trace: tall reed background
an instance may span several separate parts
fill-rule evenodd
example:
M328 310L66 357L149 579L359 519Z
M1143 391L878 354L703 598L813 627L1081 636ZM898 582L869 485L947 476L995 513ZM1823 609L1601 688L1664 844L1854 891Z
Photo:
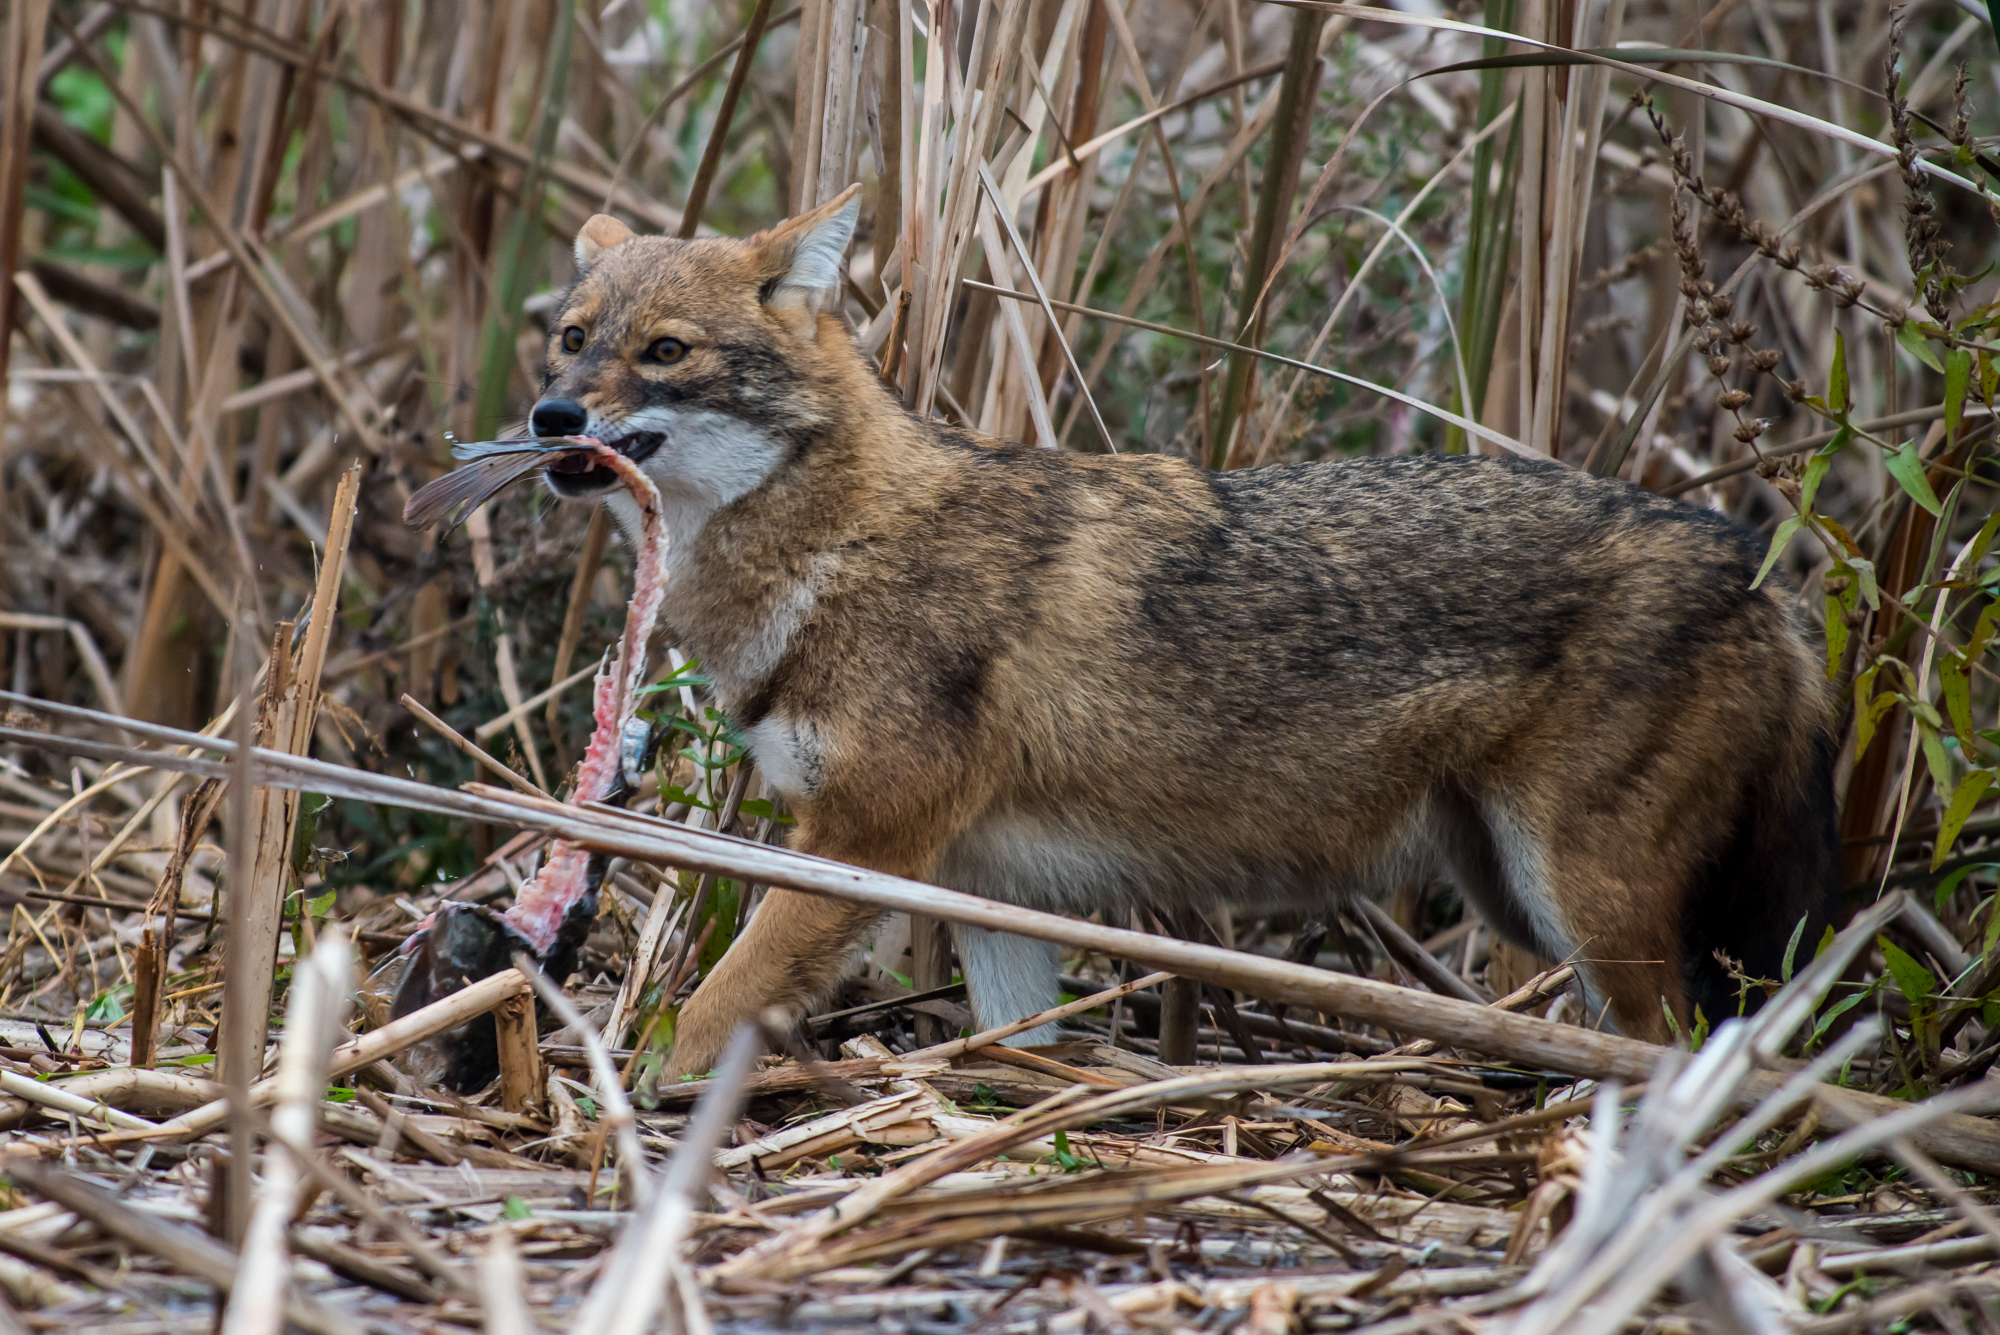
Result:
M865 183L844 312L912 410L1058 449L1170 452L1218 468L1427 450L1542 455L1720 510L1771 537L1772 564L1826 635L1842 707L1841 826L1852 903L1911 886L1940 923L1928 955L1883 944L1856 987L1893 1010L1908 1092L1975 1080L1994 1060L1982 1026L1937 1018L1992 1010L2000 817L1993 407L2000 398L2000 58L1992 11L1974 0L1500 0L1365 6L1278 0L8 0L0 60L0 310L8 376L0 407L0 687L180 727L229 732L316 590L316 683L292 750L450 786L475 766L402 704L404 694L553 792L590 727L581 678L620 625L625 557L589 514L520 488L444 534L401 525L407 495L449 466L449 444L515 430L534 394L550 294L572 277L569 242L589 214L610 211L645 233L741 235ZM396 937L438 889L485 868L506 831L351 798L234 807L178 778L0 746L0 888L12 924L0 960L0 1011L115 1027L142 993L163 1043L211 1028L221 1003L215 887L262 821L291 840L278 980L328 922L351 922L371 951ZM613 895L598 963L618 978L617 1038L636 1031L726 945L746 907L725 879L667 936L645 934L648 900L697 886L638 871L638 895ZM679 677L658 697L684 734L657 787L673 818L771 837L783 814L756 794L728 728ZM337 492L358 460L357 509L343 563L320 579ZM1411 893L1393 911L1420 938L1448 928L1455 907ZM1226 944L1285 943L1295 923L1225 924ZM1456 968L1505 992L1497 955L1463 946Z

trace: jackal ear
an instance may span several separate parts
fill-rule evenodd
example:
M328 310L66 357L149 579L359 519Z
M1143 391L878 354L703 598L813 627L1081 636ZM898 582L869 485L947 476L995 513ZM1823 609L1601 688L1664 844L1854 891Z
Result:
M830 289L838 289L842 283L844 259L860 212L860 186L857 182L826 203L771 230L764 239L775 273L765 282L764 293L767 302L787 293L813 301Z
M631 239L636 235L626 224L607 214L595 214L586 220L575 239L574 252L579 270L588 266L602 253Z

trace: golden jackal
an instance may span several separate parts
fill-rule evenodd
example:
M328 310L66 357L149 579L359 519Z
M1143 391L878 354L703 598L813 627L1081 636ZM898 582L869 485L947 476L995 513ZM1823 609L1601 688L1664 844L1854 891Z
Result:
M576 239L581 276L554 316L536 433L591 435L626 452L657 481L672 542L665 619L706 670L762 774L792 805L799 850L1014 903L1123 921L1131 907L1299 906L1446 875L1503 938L1548 957L1580 960L1590 1012L1634 1036L1664 1038L1667 1015L1734 1013L1734 988L1717 952L1769 977L1799 919L1824 920L1838 884L1826 691L1807 632L1777 590L1752 591L1760 542L1715 514L1547 463L1501 458L1409 457L1211 473L1170 458L1077 456L988 439L911 416L882 385L829 305L859 208L855 191L749 240L644 238L600 215ZM831 989L872 914L805 894L775 891L679 1016L674 1068L706 1071L737 1022L775 1005L796 1014ZM1053 1002L1053 948L1016 938L960 931L956 943L982 1027L1029 1015ZM566 498L602 495L630 523L632 504L604 470L572 455L548 468L547 484Z

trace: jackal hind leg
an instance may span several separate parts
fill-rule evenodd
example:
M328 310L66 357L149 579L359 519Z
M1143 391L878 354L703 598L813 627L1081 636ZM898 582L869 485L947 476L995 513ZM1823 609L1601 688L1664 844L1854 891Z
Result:
M1587 1024L1653 1043L1671 1043L1675 1024L1685 1033L1690 1020L1682 975L1680 917L1683 894L1680 878L1672 874L1670 857L1648 866L1618 850L1602 847L1557 847L1548 882L1555 909L1572 944L1571 954L1582 980Z
M1054 944L958 924L951 930L964 974L975 1022L981 1031L1017 1021L1058 1004L1058 950ZM1061 1041L1056 1024L1045 1024L1002 1041L1009 1046L1030 1046Z
M1490 798L1466 803L1447 827L1451 864L1459 885L1503 940L1548 960L1577 965L1587 1023L1650 1041L1667 1041L1671 1036L1663 1004L1685 1023L1678 922L1681 894L1667 859L1635 857L1631 841L1621 842L1593 828L1580 828L1568 798L1539 803L1517 791L1509 803Z

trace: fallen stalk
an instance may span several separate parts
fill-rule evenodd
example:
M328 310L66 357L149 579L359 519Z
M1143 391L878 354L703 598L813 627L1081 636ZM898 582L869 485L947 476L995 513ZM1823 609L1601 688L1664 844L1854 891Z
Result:
M1528 1066L1580 1077L1638 1082L1651 1077L1665 1047L1304 965L1043 913L603 806L575 807L480 786L461 792L260 749L256 755L260 781L542 832L604 854L815 893L889 912L911 912L1118 957L1194 980ZM2000 1126L1963 1114L1949 1114L1912 1133L1913 1142L1948 1165L2000 1173ZM227 773L225 763L0 726L0 740L66 753L126 759L197 773ZM128 731L163 743L218 750L221 744L197 735L0 691L0 701ZM1890 1098L1822 1085L1812 1095L1821 1124L1838 1132L1907 1106ZM1760 1071L1742 1083L1734 1106L1750 1108L1783 1084L1782 1075Z
M490 1011L507 999L531 993L529 981L512 968L476 981L430 1005L335 1048L327 1062L327 1079L334 1079L395 1055ZM229 1116L225 1100L217 1100L146 1130L118 1133L121 1138L197 1138L221 1126ZM276 1079L263 1080L250 1088L252 1106L266 1106L277 1097ZM115 1137L99 1137L98 1141L109 1141Z

